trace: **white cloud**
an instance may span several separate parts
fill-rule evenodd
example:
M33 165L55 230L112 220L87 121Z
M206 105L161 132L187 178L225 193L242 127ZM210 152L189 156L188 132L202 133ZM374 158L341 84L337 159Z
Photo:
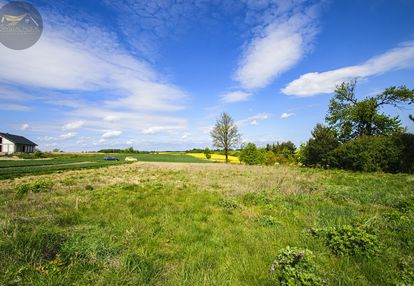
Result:
M312 96L323 93L330 93L334 91L336 85L340 83L356 77L363 77L361 78L382 74L389 71L414 67L414 41L400 46L377 56L373 57L360 65L349 66L321 73L317 72L308 73L301 76L297 79L289 83L286 87L282 89L282 92L288 95L292 95L304 97L307 96Z
M119 137L122 133L122 131L118 131L112 130L114 131L108 131L102 134L102 139L105 139Z
M252 93L241 91L232 91L234 92L229 92L224 94L221 96L221 100L226 103L230 103L243 101L247 101L252 94Z
M248 117L240 120L236 121L236 125L240 127L244 126L246 124L256 125L260 124L257 122L260 120L265 120L271 117L271 115L269 114L264 113L260 113L253 116Z
M70 122L66 124L61 128L64 130L75 130L80 128L84 125L84 121L80 120L76 121Z
M281 114L280 119L288 119L290 117L295 115L295 113L290 113L284 112L286 113L282 113L282 116Z
M109 116L105 116L103 119L104 121L111 122L119 121L120 119L120 117L113 115L107 115Z
M43 137L38 137L37 139L40 141L47 142L51 141L56 140L56 138L49 136L45 136Z
M188 139L189 138L191 134L189 133L184 133L181 137L181 139Z
M58 146L58 144L54 142L55 143L50 143L43 145L46 147L54 147Z
M26 102L34 99L34 97L25 93L14 88L9 87L5 86L0 86L0 98L4 104L4 100L5 101L22 102Z
M104 91L113 98L102 103L111 108L122 108L132 110L174 111L183 108L182 100L186 98L187 94L177 87L164 81L144 60L140 60L130 54L127 50L123 49L112 35L88 23L76 23L76 26L64 20L53 22L54 15L45 15L52 23L53 27L46 25L42 36L36 44L29 49L17 51L0 46L0 66L8 72L0 74L0 81L22 86L61 91Z
M105 128L109 130L120 130L126 133L131 132L135 134L144 130L158 126L170 126L175 129L187 127L187 121L186 119L171 115L153 114L145 112L123 111L117 111L104 107L96 107L84 106L68 113L71 117L81 118L90 129L101 131L104 123ZM107 118L109 117L115 120L103 122L103 118Z
M255 36L247 46L235 75L235 79L240 82L243 88L249 89L262 88L266 86L278 76L291 68L307 53L312 44L313 39L317 31L314 22L316 18L316 5L309 7L290 7L283 10L280 15L275 15L273 20L262 29L259 34ZM289 8L293 10L289 12Z
M147 128L143 130L142 131L143 134L154 134L161 133L165 132L170 133L178 129L181 129L181 127L177 126L153 126L148 128Z
M26 123L22 124L22 125L20 129L24 131L24 130L28 130L30 126L29 124Z
M30 107L24 105L12 103L2 103L0 106L0 110L4 110L19 111L26 111L30 110Z
M59 136L59 138L64 140L73 138L78 134L74 132L68 132L70 133L63 134Z
M123 47L116 34L104 30L91 23L61 17L60 12L48 14L45 10L42 15L48 19L41 38L32 48L21 51L16 51L0 46L0 65L8 73L0 73L0 97L12 102L0 104L0 109L17 110L21 111L30 110L30 105L26 102L36 99L37 103L44 103L66 108L60 110L61 118L55 122L46 119L44 124L48 128L42 128L42 133L50 135L52 128L54 133L52 139L58 141L63 139L58 132L62 130L69 132L88 125L87 132L98 132L107 138L116 137L123 135L135 134L153 126L173 126L180 129L187 125L187 119L175 114L163 114L163 112L172 112L184 109L188 94L180 88L171 83L146 61ZM127 138L120 138L118 144L125 144ZM102 97L89 97L90 94L102 94ZM40 129L37 121L33 128ZM9 87L13 94L4 88ZM61 119L65 124L62 129ZM77 121L71 122L74 117ZM94 142L99 143L97 138ZM19 89L13 87L18 85ZM26 93L33 97L28 97Z

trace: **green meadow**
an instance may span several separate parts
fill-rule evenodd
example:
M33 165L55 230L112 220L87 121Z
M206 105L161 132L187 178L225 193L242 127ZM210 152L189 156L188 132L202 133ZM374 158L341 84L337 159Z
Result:
M205 163L207 161L189 156L184 153L170 154L158 154L156 153L140 154L69 154L56 154L55 155L47 154L47 158L37 159L11 160L0 160L0 179L12 178L17 177L34 174L44 174L67 170L86 169L91 169L114 165L129 163L125 161L126 157L134 158L139 161L148 162L171 162L194 163ZM118 158L120 161L106 161L102 158L106 156L112 156Z
M0 284L5 285L414 285L414 176L405 174L359 173L280 166L248 166L242 165L138 162L83 170L63 170L59 173L27 176L0 180Z

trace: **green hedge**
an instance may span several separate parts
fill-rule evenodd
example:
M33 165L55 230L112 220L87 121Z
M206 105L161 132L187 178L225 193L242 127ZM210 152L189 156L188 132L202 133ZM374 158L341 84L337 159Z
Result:
M349 141L341 145L329 154L329 167L358 171L364 171L368 172L379 171L395 173L398 172L414 172L414 134L399 134L392 136L364 136L354 140Z

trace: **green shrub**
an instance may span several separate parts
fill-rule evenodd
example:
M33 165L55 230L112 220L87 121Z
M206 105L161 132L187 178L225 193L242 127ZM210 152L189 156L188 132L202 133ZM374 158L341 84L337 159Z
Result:
M254 205L258 205L262 204L263 205L270 204L272 203L272 199L263 191L259 191L261 192L250 192L243 195L243 203L248 206Z
M203 152L206 158L207 159L211 159L211 150L209 148L205 148Z
M51 190L53 184L52 183L52 182L45 180L38 180L33 182L24 184L17 186L16 190L18 195L22 195L27 193L30 192L36 193L41 192L46 192Z
M239 205L235 200L231 199L223 199L219 201L220 206L221 206L225 208L230 210L235 209L241 208L240 207Z
M330 158L331 156L330 152L334 150L339 144L336 133L333 129L319 124L312 130L312 138L308 140L306 144L301 146L301 159L303 164L309 166L317 166L328 167Z
M391 136L364 136L347 142L341 145L329 154L329 165L332 167L357 171L367 171L365 172L379 171L395 173L400 172L414 172L414 141L414 135L402 133Z
M397 171L400 154L400 150L394 142L393 137L379 136L364 136L357 139L346 142L332 152L331 161L330 165L334 167L356 171L362 171L369 172L376 171L393 172Z
M64 263L58 253L54 259L43 264L37 267L36 266L36 270L42 274L46 275L60 273L62 270L64 266Z
M278 220L274 217L269 215L264 215L258 220L260 225L267 227L278 225L280 224Z
M403 212L413 212L414 214L414 195L412 195L407 197L397 204L396 207L397 209Z
M85 188L85 190L92 191L94 189L92 185L86 185Z
M319 229L312 229L311 234L322 239L327 247L329 247L335 255L364 255L369 256L378 254L379 250L379 242L377 236L373 234L368 233L365 228L361 227L356 227L348 225L343 225L345 226L338 227Z
M276 163L277 163L281 165L288 165L290 163L290 159L287 157L283 155L279 154L277 155L275 155L275 159Z
M393 136L393 141L395 145L399 148L400 152L400 156L398 162L398 164L395 171L401 172L414 173L414 134L404 133L400 134L397 134Z
M313 255L311 251L306 249L304 250L287 246L286 248L281 250L271 266L270 273L272 277L278 285L315 285L313 286L324 285L323 280L314 273L316 269L313 260Z
M396 284L401 286L410 285L414 285L414 259L413 257L409 257L407 258L402 258L400 261L399 266L401 273L400 278L401 282Z
M248 143L242 150L240 156L240 161L248 165L255 165L264 164L266 161L266 156L265 151L259 150L254 143Z
M270 151L265 151L265 164L269 166L277 164L276 163L276 156L274 152Z
M34 156L37 158L45 158L46 156L42 151L38 150L36 152L35 150Z

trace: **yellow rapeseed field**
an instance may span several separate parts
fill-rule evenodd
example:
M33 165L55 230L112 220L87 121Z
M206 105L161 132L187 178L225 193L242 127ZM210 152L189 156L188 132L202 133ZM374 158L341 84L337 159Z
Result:
M225 162L225 155L217 154L211 154L211 159L209 160L216 162ZM205 154L203 153L186 153L189 155L196 158L202 159L206 159ZM229 156L229 162L235 164L240 164L239 158L235 156Z

